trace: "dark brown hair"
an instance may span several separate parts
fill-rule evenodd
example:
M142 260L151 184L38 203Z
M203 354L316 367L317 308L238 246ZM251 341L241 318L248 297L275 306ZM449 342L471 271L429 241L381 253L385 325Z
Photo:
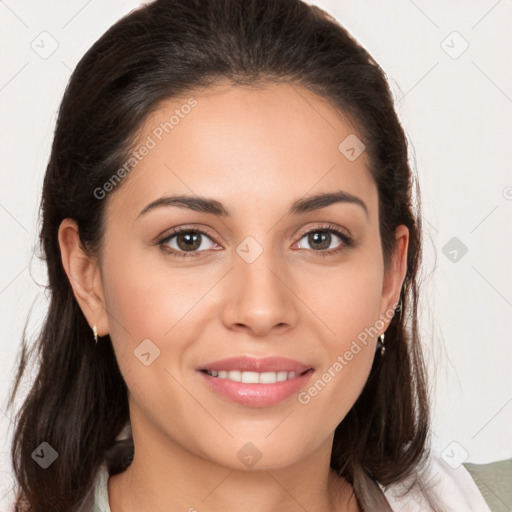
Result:
M42 192L40 240L48 269L49 310L33 349L29 350L24 335L19 366L9 401L11 407L32 355L38 362L38 374L17 415L11 455L17 483L17 511L68 512L76 510L90 488L100 464L106 459L113 474L124 470L130 464L134 445L128 441L126 451L116 452L116 437L129 419L126 388L108 335L95 347L89 326L75 298L61 262L57 233L63 218L76 219L83 247L93 255L101 248L107 200L98 200L93 191L107 182L124 163L146 119L165 100L226 81L234 85L256 86L268 83L286 82L307 88L330 102L335 109L353 122L369 156L370 172L378 188L380 232L384 262L388 263L395 247L394 230L400 223L409 227L408 270L401 291L401 313L394 315L387 330L385 357L378 350L365 388L335 432L330 466L353 485L358 502L364 511L391 510L377 483L385 487L412 476L420 483L419 470L425 461L429 428L428 397L417 323L418 277L421 249L421 229L418 189L408 162L407 140L394 109L392 95L382 69L336 20L319 8L296 0L158 0L129 13L114 25L86 52L70 78L60 107ZM44 471L30 455L44 441L57 450L59 458Z

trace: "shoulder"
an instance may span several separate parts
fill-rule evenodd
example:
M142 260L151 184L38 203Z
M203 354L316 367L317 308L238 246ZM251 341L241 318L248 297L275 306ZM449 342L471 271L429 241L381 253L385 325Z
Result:
M403 482L385 488L381 487L393 511L408 512L427 512L436 511L434 507L443 512L491 512L491 511L470 474L463 465L453 468L436 455L430 455L420 476L421 480L421 485L414 485L413 477L410 477Z

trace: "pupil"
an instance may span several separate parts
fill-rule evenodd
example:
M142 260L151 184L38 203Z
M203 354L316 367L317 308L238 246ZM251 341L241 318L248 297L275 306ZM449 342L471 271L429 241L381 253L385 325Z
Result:
M178 245L182 250L189 251L196 249L200 246L200 242L198 242L200 237L200 233L187 233L178 235L177 241ZM183 246L181 242L185 242Z
M308 240L311 246L318 243L322 246L317 248L322 249L326 249L329 247L330 243L330 238L331 234L327 232L323 231L325 232L316 232L310 235Z

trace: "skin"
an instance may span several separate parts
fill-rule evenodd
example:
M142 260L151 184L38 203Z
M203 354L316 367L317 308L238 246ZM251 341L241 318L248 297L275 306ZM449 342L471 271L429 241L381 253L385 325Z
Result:
M328 468L334 431L356 400L367 379L375 353L377 336L385 331L391 319L388 313L381 329L308 404L301 404L295 395L272 407L256 408L239 405L209 390L195 370L199 365L235 355L283 356L309 364L316 369L305 388L311 385L348 350L358 335L395 307L405 275L409 232L404 225L396 229L396 250L387 270L384 265L379 232L378 191L367 169L366 152L350 162L337 147L355 129L322 98L300 87L282 83L259 89L221 85L193 95L199 104L173 128L109 196L101 258L86 254L79 245L75 221L63 220L59 232L62 261L77 299L91 327L96 323L99 336L110 335L129 391L130 414L136 457L126 472L110 477L108 484L111 512L172 511L296 511L359 511L350 485ZM209 230L194 257L172 258L154 241L178 226ZM171 193L203 196L218 199L231 214L226 218L177 206L160 207L137 217L147 204ZM351 193L366 203L368 214L355 203L340 202L306 213L287 215L290 204L297 199L340 190ZM336 254L320 255L343 246L344 241L333 234L324 246L301 234L327 224L350 234L356 244ZM163 104L145 123L139 141L144 141L160 123L168 119L187 99L174 99ZM132 352L147 337L160 349L160 355L147 367ZM264 251L250 264L235 249L250 235ZM244 467L236 453L250 441L262 455L253 468ZM187 245L175 236L167 245L184 253Z

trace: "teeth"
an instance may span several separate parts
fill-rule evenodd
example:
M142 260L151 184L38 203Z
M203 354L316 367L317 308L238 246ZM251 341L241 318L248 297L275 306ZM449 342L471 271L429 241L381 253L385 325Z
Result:
M286 371L281 371L276 373L276 377L277 381L283 381L287 379L288 375ZM293 373L295 372L290 372ZM294 374L293 376L295 376Z
M241 373L241 382L255 384L255 383L259 383L259 376L258 372L250 372L246 371Z
M262 373L251 371L240 371L236 370L226 371L220 371L209 370L205 371L211 376L232 381L254 384L256 383L265 384L270 384L291 379L296 377L297 373L293 371L289 372L285 371L273 372L262 372Z

